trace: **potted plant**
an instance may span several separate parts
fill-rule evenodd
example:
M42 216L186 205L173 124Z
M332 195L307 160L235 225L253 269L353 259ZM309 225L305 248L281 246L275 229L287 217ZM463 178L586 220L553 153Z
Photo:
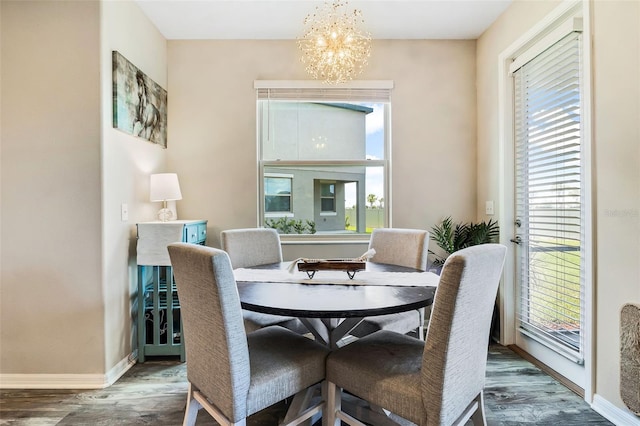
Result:
M429 252L434 255L434 259L433 265L440 270L447 257L458 250L475 245L497 242L499 234L499 227L497 222L492 220L475 223L471 222L467 223L462 222L454 223L451 217L447 217L439 224L432 227L431 234L431 238L445 254L440 255L430 250Z
M438 225L432 227L432 233L431 238L445 254L440 256L430 250L428 251L434 255L435 259L430 270L439 274L447 257L458 250L471 246L497 242L499 235L499 226L497 221L490 220L487 222L483 221L478 223L469 222L453 223L451 217L447 217ZM490 340L498 341L500 332L498 304L496 303L492 318Z

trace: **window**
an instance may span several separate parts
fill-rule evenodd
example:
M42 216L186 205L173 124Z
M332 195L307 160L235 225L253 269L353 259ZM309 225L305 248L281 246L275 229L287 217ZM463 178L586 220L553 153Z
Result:
M282 233L292 233L304 228L293 224L305 224L306 233L340 235L369 233L375 228L388 226L388 203L367 204L369 199L390 200L388 191L390 116L390 82L371 82L376 88L359 88L342 85L338 87L312 87L317 82L288 82L256 81L258 135L260 190L260 223L266 226L276 225ZM302 86L292 88L287 85Z
M288 175L279 175L273 174L271 175L265 175L264 180L265 202L265 213L290 213L292 204L291 200L292 176Z
M329 212L333 213L336 212L335 187L336 185L333 183L321 183L321 192L320 196L321 208L321 212L325 213Z

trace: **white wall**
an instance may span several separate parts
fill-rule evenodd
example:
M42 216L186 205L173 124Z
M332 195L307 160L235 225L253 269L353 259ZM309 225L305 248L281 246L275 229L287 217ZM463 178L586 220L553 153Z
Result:
M623 414L628 413L619 396L619 316L621 306L627 302L640 302L640 166L640 24L640 1L596 1L592 4L593 40L593 190L595 242L595 310L594 314L595 374L594 393ZM498 140L498 55L514 41L533 26L560 3L555 1L527 1L517 0L507 10L478 40L478 152L482 154L478 164L478 212L484 211L484 199L497 199L499 187Z
M169 167L179 173L184 198L179 203L182 218L209 220L209 245L219 246L219 234L222 229L257 226L256 97L252 81L259 79L308 80L294 40L278 41L169 41ZM393 227L429 228L450 214L458 220L475 220L476 138L475 41L441 41L375 40L369 65L361 80L393 80L395 84L392 95L392 188ZM285 246L284 253L287 258L311 255L361 255L362 245L340 246Z

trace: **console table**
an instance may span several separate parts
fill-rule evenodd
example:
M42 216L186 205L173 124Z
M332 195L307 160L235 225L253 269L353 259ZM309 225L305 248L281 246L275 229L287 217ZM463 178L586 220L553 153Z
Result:
M180 314L180 305L174 280L167 245L176 242L184 242L205 245L207 230L207 220L176 220L165 222L158 221L137 223L138 302L137 332L138 336L138 362L144 362L147 356L156 356L179 355L182 362L185 360L185 352L182 340L182 326Z

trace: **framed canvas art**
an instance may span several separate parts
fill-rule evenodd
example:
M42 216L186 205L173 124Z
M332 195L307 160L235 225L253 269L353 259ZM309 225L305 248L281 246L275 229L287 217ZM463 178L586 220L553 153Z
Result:
M160 145L165 148L167 147L167 91L152 80L117 51L112 51L113 76L113 127L138 137Z

